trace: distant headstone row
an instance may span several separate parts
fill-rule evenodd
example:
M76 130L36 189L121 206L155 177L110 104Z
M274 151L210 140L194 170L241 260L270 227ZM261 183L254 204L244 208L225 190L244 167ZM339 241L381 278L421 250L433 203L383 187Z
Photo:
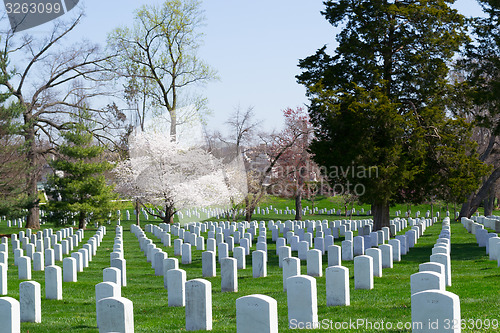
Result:
M491 216L487 217L481 216L474 216L470 219L463 217L461 220L462 225L466 228L469 233L475 235L477 243L479 247L485 247L486 254L488 254L490 260L496 260L499 268L500 266L500 238L497 236L500 231L500 217L496 216ZM493 230L496 232L489 232L485 227Z

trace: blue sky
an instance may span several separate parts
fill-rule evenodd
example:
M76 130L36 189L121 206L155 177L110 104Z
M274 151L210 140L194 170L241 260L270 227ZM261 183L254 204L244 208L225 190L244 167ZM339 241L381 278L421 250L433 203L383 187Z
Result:
M335 31L320 13L324 6L322 0L204 0L202 5L207 19L203 30L205 34L204 43L198 55L219 72L220 81L210 83L200 92L208 98L212 114L208 119L208 127L223 129L223 124L238 105L243 109L253 106L258 118L264 121L263 125L266 130L277 129L282 125L282 112L284 108L302 106L306 104L305 89L296 83L295 76L299 73L298 60L312 54L326 43L333 50L335 43ZM104 45L108 33L115 27L132 24L134 10L147 3L159 3L160 1L132 0L81 0L85 8L86 17L71 38L75 41L84 38ZM459 0L455 6L466 15L480 15L481 11L475 0ZM46 33L50 26L46 24L29 30L36 35Z

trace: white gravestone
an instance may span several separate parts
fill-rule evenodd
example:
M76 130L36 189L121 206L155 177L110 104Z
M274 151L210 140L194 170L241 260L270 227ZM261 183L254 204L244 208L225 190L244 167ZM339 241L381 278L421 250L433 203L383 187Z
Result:
M75 258L76 262L77 272L83 272L83 261L82 254L79 252L73 252L72 254L71 252L71 257Z
M110 332L133 333L134 329L133 302L128 299L121 297L108 297L100 300L97 304L98 321L99 333Z
M44 250L44 262L45 266L51 266L55 265L55 254L54 250L49 248Z
M42 252L37 252L33 253L33 271L43 271L45 266L44 260L44 256Z
M373 258L368 255L364 255L358 256L354 259L354 277L355 289L373 289Z
M96 310L97 322L99 322L97 309L98 303L100 300L105 298L112 297L121 297L121 287L115 283L109 282L102 282L95 285L95 292Z
M126 270L127 272L126 265L126 260L122 258L119 258L111 260L111 266L120 270L121 280L121 285L123 286L127 286L127 277ZM162 273L160 274L163 274L163 261L161 266L162 268Z
M26 281L20 283L19 288L20 310L20 316L21 322L30 322L41 323L41 288L39 283L35 281Z
M443 264L445 269L445 280L446 286L450 286L452 285L451 278L451 263L450 256L446 254L432 254L430 257L430 261L433 262L437 262Z
M202 252L202 276L205 277L212 277L216 276L216 267L215 252L209 251L204 251L206 252Z
M322 254L321 250L316 249L312 249L307 252L307 275L315 277L321 277L322 275Z
M77 282L77 270L76 259L72 257L67 257L63 259L63 282Z
M155 253L154 263L155 265L154 269L155 271L155 276L163 276L163 262L167 257L168 259L168 254L162 251Z
M237 264L237 260L233 258L227 258L221 259L221 292L237 292L238 290Z
M380 249L376 248L371 248L366 250L366 255L372 257L373 261L373 275L376 277L382 277L382 253Z
M350 304L349 274L348 268L341 266L331 266L326 269L326 296L327 306L349 306Z
M29 257L25 256L20 256L18 259L18 279L21 280L31 280L31 260Z
M237 261L237 268L240 269L245 269L246 267L246 249L243 247L235 247L233 251L233 256Z
M62 271L60 267L56 265L52 265L45 268L45 289L46 299L58 300L62 300Z
M265 251L257 250L252 252L252 273L254 278L262 277L266 277L267 275L267 270L266 255Z
M396 239L390 239L388 243L392 246L393 262L400 262L401 260L401 249L400 240Z
M363 252L365 251L364 240L363 236L357 236L353 238L353 255L355 256L362 255L366 254Z
M342 258L341 251L341 247L337 245L331 245L327 248L328 252L328 266L337 266L341 265Z
M194 279L186 282L185 286L186 298L185 314L186 326L186 331L201 330L212 330L212 301L211 284L209 281L202 279Z
M343 242L342 240L342 260L344 260L348 261L353 260L353 250L352 241L348 240L344 240Z
M308 323L314 323L318 322L317 305L317 296L316 279L306 275L298 275L290 277L286 280L287 286L288 323L290 327L305 325Z
M229 251L228 244L224 243L219 243L217 247L218 253L218 259L219 263L220 263L222 259L227 258L229 255Z
M237 333L252 333L256 332L263 333L278 333L278 322L277 303L275 299L265 295L254 294L238 298L236 301L236 311Z
M191 244L187 243L183 243L185 244L182 244L182 264L191 264L192 260L191 248Z
M3 263L0 263L0 295L7 295L8 288L7 279L7 265Z
M300 275L300 258L289 257L284 259L283 260L283 291L286 291L286 280L290 277L298 275Z
M168 258L164 260L163 266L164 272L163 271L164 282L164 288L168 290L168 281L167 272L172 269L177 269L179 268L178 263L178 259L176 258Z
M435 272L429 271L423 271L425 272L420 272L410 275L411 295L419 292L433 289L445 291L445 283L443 275Z
M108 267L103 269L103 282L111 282L121 286L121 270L115 267Z
M429 290L416 293L411 296L411 319L413 323L420 323L423 325L415 329L415 326L412 332L437 332L441 333L454 332L461 332L461 324L460 301L458 296L448 291L434 290Z
M1 322L0 332L11 333L21 333L20 326L20 303L16 299L9 297L0 297L0 324Z
M291 248L287 246L281 246L278 251L278 255L279 267L282 268L283 259L290 257L291 257Z
M185 306L185 295L186 273L183 269L172 269L167 272L168 278L167 277L168 289L167 287L168 293L168 306L176 307L180 307Z
M382 268L393 268L393 250L392 245L386 244L382 244L378 247L381 251L382 263Z

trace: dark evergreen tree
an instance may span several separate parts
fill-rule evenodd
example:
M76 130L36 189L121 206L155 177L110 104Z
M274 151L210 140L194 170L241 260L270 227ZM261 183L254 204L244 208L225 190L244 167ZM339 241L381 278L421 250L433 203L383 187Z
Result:
M469 44L465 53L465 57L457 62L457 72L462 73L460 89L456 100L460 100L464 103L457 106L454 111L463 112L468 118L472 120L477 130L479 140L484 142L480 147L479 152L481 160L493 166L491 171L484 179L480 188L471 191L461 207L460 216L469 217L477 210L483 201L485 202L485 215L491 215L493 208L493 202L495 198L495 188L500 175L499 154L496 148L499 142L500 134L500 122L499 118L500 112L500 0L478 0L486 16L473 19L474 42Z
M116 209L116 205L112 200L118 197L113 191L113 186L107 184L103 173L112 169L113 165L102 158L105 147L93 144L93 136L87 125L80 122L71 126L71 129L61 134L66 142L57 148L57 157L49 163L55 173L48 178L46 191L50 199L46 208L48 213L45 220L61 225L77 223L79 228L85 229L87 221L91 221L101 223L108 220L109 213Z
M436 0L423 1L353 0L325 1L326 8L322 13L333 26L343 25L337 37L338 45L333 55L328 54L325 46L314 55L300 61L303 73L298 76L298 81L307 87L311 120L316 129L315 138L310 148L318 164L326 166L330 181L345 192L354 191L363 202L371 203L375 230L389 225L389 206L394 200L416 202L432 197L441 196L458 184L468 189L475 188L483 170L476 156L470 154L470 142L467 136L469 129L462 119L446 117L449 91L448 74L448 63L467 39L464 18L448 5L454 1Z

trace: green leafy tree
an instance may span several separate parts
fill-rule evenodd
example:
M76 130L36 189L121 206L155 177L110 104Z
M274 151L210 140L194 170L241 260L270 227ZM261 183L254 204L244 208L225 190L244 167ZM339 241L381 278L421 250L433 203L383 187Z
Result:
M57 225L71 224L77 221L79 228L84 229L88 220L101 223L108 219L109 213L114 210L116 205L112 200L117 198L112 186L107 184L103 173L112 169L114 165L102 159L105 147L93 144L93 137L86 125L78 122L62 134L66 142L57 148L58 157L49 163L55 173L48 178L46 191L50 199L46 208L49 213L46 218L48 222L53 222Z
M360 201L371 204L376 230L389 225L389 208L392 201L403 200L418 203L430 196L443 194L443 186L450 188L453 184L446 180L452 174L467 178L467 186L475 187L483 169L471 170L470 166L480 164L470 151L466 135L467 130L462 119L447 117L446 111L449 86L447 79L448 63L466 40L464 18L449 6L450 1L439 0L421 1L397 1L377 0L373 1L342 0L325 2L326 8L322 13L333 26L343 25L337 37L338 46L333 55L327 54L325 45L314 55L300 61L303 73L298 76L298 81L306 86L310 104L309 110L312 122L316 129L315 138L310 148L318 164L326 166L329 180L346 193L358 195ZM455 168L452 162L457 160L468 167ZM453 133L461 133L455 142L448 128L453 128ZM458 144L461 138L468 144Z
M456 70L459 74L457 80L460 83L456 100L458 101L454 111L468 117L476 127L475 138L480 143L478 151L480 155L480 159L492 166L490 171L483 181L480 187L471 191L461 207L460 216L469 217L476 211L483 201L485 201L485 214L489 216L492 212L496 184L500 176L500 155L495 147L499 143L500 131L500 122L499 118L500 110L500 2L496 0L478 0L486 16L473 19L474 43L470 43L466 48L465 57L457 62Z

